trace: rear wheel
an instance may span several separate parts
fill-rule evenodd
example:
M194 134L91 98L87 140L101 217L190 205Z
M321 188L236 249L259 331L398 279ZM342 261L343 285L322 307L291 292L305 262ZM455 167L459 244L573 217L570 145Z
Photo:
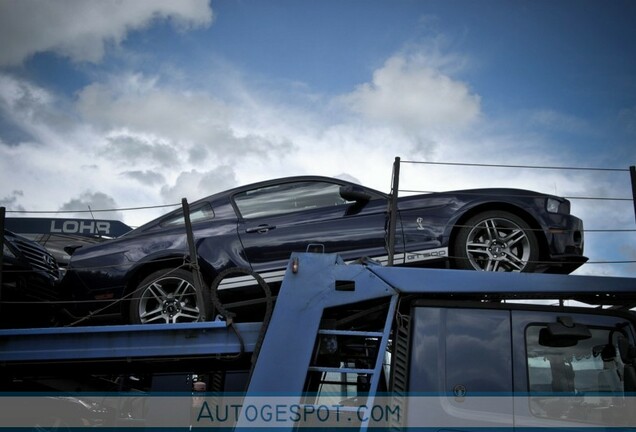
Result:
M535 270L539 256L539 248L537 236L523 219L510 212L493 210L480 213L469 219L459 231L453 249L456 268L484 271L515 272L531 272Z
M209 303L206 299L210 297L204 288L204 305L199 305L197 301L197 294L192 273L183 269L169 270L164 269L152 273L143 280L135 291L130 302L130 322L140 324L189 322L202 321L208 318L205 312Z

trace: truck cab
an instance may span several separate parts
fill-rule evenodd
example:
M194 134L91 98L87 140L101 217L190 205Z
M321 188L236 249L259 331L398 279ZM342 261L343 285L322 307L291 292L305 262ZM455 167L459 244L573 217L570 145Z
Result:
M403 358L396 358L395 362L407 361L408 378L406 391L410 394L437 396L408 398L405 419L406 424L423 424L435 412L445 425L451 424L454 428L469 427L501 427L508 424L517 427L572 427L580 424L611 426L634 424L635 418L630 397L636 386L633 316L618 311L577 306L562 306L493 302L416 300L410 305L407 338L409 353ZM421 410L423 400L428 410Z

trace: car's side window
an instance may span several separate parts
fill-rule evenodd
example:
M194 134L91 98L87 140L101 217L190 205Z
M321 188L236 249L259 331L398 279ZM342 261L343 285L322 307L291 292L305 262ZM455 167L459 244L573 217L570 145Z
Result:
M191 223L195 224L203 221L210 220L214 218L214 212L209 203L204 203L196 207L190 208L190 217ZM181 226L185 224L184 216L182 211L174 214L173 217L168 218L162 221L160 225L162 227L166 227Z
M342 198L339 193L340 185L332 183L306 181L300 182L287 183L264 187L242 192L234 196L234 201L242 217L248 219L266 216L277 215L306 210L348 204L349 202Z

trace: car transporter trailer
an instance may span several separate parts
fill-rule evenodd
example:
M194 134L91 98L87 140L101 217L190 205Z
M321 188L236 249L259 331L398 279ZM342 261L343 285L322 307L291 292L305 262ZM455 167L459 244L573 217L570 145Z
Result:
M180 324L120 325L0 330L0 427L119 426L165 429L216 428L271 428L286 430L308 427L366 428L424 428L428 430L471 430L475 427L504 430L602 428L633 430L636 426L635 317L630 309L636 306L636 279L385 267L372 262L344 263L337 255L300 253L292 255L270 317L261 322L240 322L228 314L213 321Z

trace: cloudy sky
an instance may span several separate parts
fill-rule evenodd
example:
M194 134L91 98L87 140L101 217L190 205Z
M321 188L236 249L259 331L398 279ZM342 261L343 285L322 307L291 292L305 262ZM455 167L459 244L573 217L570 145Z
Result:
M180 203L182 196L192 200L233 186L276 177L303 174L341 176L389 192L393 158L415 161L617 169L622 171L546 170L403 164L402 189L432 191L479 187L520 187L569 197L632 198L628 169L636 161L636 3L628 0L594 1L345 0L302 1L284 0L120 0L0 0L0 203L8 212L35 211L122 209ZM632 201L572 199L574 213L586 223L586 253L592 262L576 271L580 274L636 276L636 265L617 261L636 261L636 225ZM102 212L100 217L116 217L137 226L166 210Z

